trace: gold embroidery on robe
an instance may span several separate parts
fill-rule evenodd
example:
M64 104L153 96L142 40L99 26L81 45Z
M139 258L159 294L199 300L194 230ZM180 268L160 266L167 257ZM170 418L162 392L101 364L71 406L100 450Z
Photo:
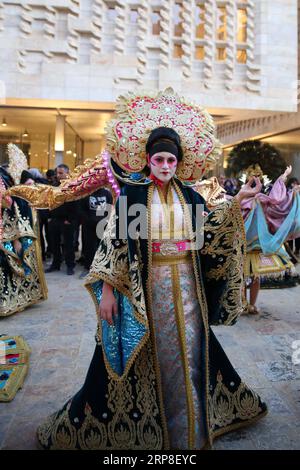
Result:
M4 210L4 221L10 220L5 227L4 235L5 234L4 242L12 241L24 237L28 237L33 241L31 246L28 247L23 256L23 260L30 269L30 273L25 275L25 271L20 259L14 251L3 248L7 261L12 273L11 277L6 278L0 267L0 289L1 293L0 308L0 316L7 316L22 311L27 307L47 298L47 288L43 268L40 244L37 235L39 229L36 211L32 210L33 223L31 227L29 219L21 216L17 207L15 217L9 217Z
M50 416L38 429L39 442L47 448L51 442L51 449L76 449L74 448L105 450L111 449L156 450L162 449L162 429L156 420L159 413L156 391L154 384L155 380L151 350L149 344L144 347L135 363L132 375L121 381L108 378L107 407L112 414L112 419L108 422L102 422L92 415L92 410L87 402L85 409L85 417L78 430L71 421L70 416L71 400L66 406L64 410ZM134 412L133 387L135 388L136 396L136 407L139 413ZM103 420L107 420L107 414L103 414Z
M223 378L220 370L217 375L217 383L209 400L210 421L214 438L232 429L237 429L245 425L250 421L255 421L267 413L262 411L258 395L245 384L242 381L239 386L233 393L228 388L223 382Z

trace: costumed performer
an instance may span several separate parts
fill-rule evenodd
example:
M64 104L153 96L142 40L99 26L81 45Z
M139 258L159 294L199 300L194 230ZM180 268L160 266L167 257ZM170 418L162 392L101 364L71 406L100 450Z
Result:
M3 200L1 211L0 262L0 318L23 310L28 307L47 298L47 289L43 269L39 239L39 228L35 209L31 209L25 200L15 197L8 197ZM20 149L13 144L8 144L9 165L7 169L0 167L0 174L1 186L0 193L19 184L22 172L26 171L27 165L26 157Z
M130 94L117 100L116 117L108 126L107 139L112 173L122 182L122 189L97 251L85 284L94 301L99 320L96 338L96 348L83 388L58 411L38 427L38 441L45 449L200 449L211 446L215 437L254 422L266 414L266 406L257 394L243 382L231 364L211 329L211 325L234 324L242 310L243 262L246 251L243 220L240 208L242 199L258 192L248 183L237 196L208 214L203 198L189 186L201 176L219 152L219 144L215 138L212 118L205 110L180 98L171 88L154 95ZM102 158L82 168L60 188L18 188L17 194L39 207L46 202L46 207L77 198L108 184ZM136 225L137 204L141 211L145 208L146 220ZM195 242L199 233L204 235L203 247L198 247ZM204 219L204 229L197 224Z

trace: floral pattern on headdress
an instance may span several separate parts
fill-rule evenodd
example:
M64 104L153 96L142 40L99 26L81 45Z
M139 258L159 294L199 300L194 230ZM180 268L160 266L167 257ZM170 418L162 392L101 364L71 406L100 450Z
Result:
M151 131L156 128L162 126L172 128L180 135L183 152L183 159L178 165L176 175L182 182L193 182L200 179L205 171L211 168L221 153L221 145L214 135L215 126L209 113L198 105L191 103L180 97L171 87L152 96L145 93L132 93L118 98L116 106L116 113L117 117L109 122L106 128L107 136L107 148L113 161L119 168L123 177L127 176L134 182L129 175L142 173L147 165L145 146Z
M268 186L272 181L273 180L269 179L268 175L264 174L259 164L258 163L249 166L239 179L244 185L252 176L259 177L263 182L264 186Z

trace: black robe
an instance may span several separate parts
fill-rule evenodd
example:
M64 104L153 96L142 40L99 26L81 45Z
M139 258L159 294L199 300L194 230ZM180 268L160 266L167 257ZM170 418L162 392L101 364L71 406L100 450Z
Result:
M151 276L151 239L122 239L118 237L118 230L114 226L111 218L92 265L86 286L93 298L97 309L100 300L103 281L110 283L119 295L119 316L125 313L124 298L129 300L135 315L136 334L139 338L129 355L125 348L127 331L120 329L116 333L115 340L120 369L112 367L113 354L109 357L109 331L105 322L99 323L96 337L97 344L83 388L57 412L50 416L38 429L38 439L42 447L48 449L69 449L144 450L169 449L169 442L160 384L160 373L155 350L155 337L151 312L151 292L149 280ZM192 254L199 302L201 306L204 333L201 337L201 380L202 412L206 446L211 446L215 437L253 422L266 414L266 405L262 403L258 395L243 383L231 364L209 325L234 324L242 310L243 261L245 254L244 224L238 203L234 200L223 205L209 214L205 223L204 246ZM152 200L153 184L147 186L123 186L121 195L127 195L128 207L138 202L148 207ZM200 195L177 181L173 183L182 204L188 204L192 207L191 230L196 230L196 204L205 204ZM114 239L111 235L115 229L117 234ZM115 212L120 215L119 203Z

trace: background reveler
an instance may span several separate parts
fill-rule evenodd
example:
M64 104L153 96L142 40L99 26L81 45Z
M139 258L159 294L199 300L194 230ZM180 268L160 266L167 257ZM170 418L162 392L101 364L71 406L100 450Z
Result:
M47 289L44 276L39 238L39 226L36 210L29 207L28 203L22 199L15 197L5 199L1 209L2 227L2 235L0 245L0 316L7 316L21 311L35 303L47 299ZM27 163L25 156L17 146L8 144L9 164L6 169L0 166L0 177L3 187L7 189L19 184L23 174L22 182L34 182L30 173L26 171Z

